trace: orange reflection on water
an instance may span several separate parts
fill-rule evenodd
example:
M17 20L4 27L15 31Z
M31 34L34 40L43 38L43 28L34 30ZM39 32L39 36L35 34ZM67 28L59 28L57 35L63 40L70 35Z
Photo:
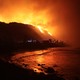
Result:
M34 68L32 68L35 72L40 73L42 71L37 68L32 67Z
M44 72L44 67L50 67L55 63L55 59L53 57L51 53L51 55L47 53L49 53L49 50L38 50L40 51L26 52L14 55L11 59L13 63L14 63L23 67L23 68L27 68L32 69L37 72L39 73L40 72ZM27 64L29 66L24 66Z
M71 75L73 76L77 75L75 76L80 76L79 74L80 72L79 68L80 62L79 63L80 59L80 54L78 54L73 50L74 51L70 50L72 51L68 50L62 49L57 49L53 48L55 49L42 50L44 51L40 50L41 51L26 52L21 53L17 52L19 53L17 54L18 53L14 54L15 55L11 57L11 62L26 69L31 69L38 73L42 72L46 74L45 68L46 69L48 67L54 68L56 71L59 71L59 73L64 74L69 74L67 75L71 77ZM72 80L71 78L70 80Z
M37 56L36 59L37 63L43 63L44 61L44 56L42 54L41 56Z

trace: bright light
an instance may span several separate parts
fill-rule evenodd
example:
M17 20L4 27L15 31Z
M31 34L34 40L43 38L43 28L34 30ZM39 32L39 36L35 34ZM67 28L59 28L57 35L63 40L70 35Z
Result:
M44 33L43 29L39 26L36 27L40 30L41 33Z
M7 19L7 17L4 17L0 16L0 21L7 22L7 23L12 22L17 22L26 24L30 24L38 28L41 33L44 34L45 34L45 30L49 35L52 35L48 28L47 29L47 25L49 27L48 21L49 23L49 18L47 14L47 11L46 10L38 13L37 14L36 16L34 11L27 11L27 13L22 12L18 11L17 10L14 14L12 13L11 12L12 16L10 18L9 15ZM46 26L46 27L45 28L45 26Z
M48 34L52 36L52 35L49 31Z

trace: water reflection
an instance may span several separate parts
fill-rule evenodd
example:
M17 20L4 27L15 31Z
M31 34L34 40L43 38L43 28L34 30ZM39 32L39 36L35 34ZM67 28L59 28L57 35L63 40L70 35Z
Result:
M40 64L44 62L44 60L45 60L43 55L39 56L36 56L36 60L38 64L39 62Z
M22 68L27 68L32 69L37 72L43 72L45 71L41 68L44 67L48 67L54 65L52 64L56 62L53 61L55 61L54 57L51 55L47 53L50 53L50 50L41 50L39 51L29 52L21 53L17 54L17 52L15 55L11 57L11 62L16 64L17 65L24 67ZM42 65L39 65L40 64Z
M71 74L73 76L79 76L80 72L79 67L80 69L80 62L79 64L80 58L79 59L80 55L80 54L76 54L76 52L72 51L67 51L63 50L59 51L61 50L47 49L49 50L44 50L29 52L19 53L13 54L15 55L11 57L11 62L26 69L27 68L32 69L37 72L44 72L45 74L44 69L47 67L51 67L60 72L61 73L65 74L63 75L68 75L70 78Z

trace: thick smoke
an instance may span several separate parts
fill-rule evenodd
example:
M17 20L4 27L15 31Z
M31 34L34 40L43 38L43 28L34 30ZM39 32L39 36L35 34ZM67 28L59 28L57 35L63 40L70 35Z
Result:
M36 17L35 19L33 19L34 21L34 23L36 18L41 14L42 15L43 14L43 16L40 16L41 18L43 18L44 21L44 18L45 18L45 22L44 23L46 22L46 24L45 24L51 32L51 33L53 33L53 35L56 38L60 40L62 40L67 42L75 46L79 46L80 45L80 37L79 37L79 33L80 33L79 31L80 31L80 25L79 24L80 17L79 15L80 13L79 10L80 10L80 6L79 6L80 4L78 0L0 0L0 21L4 21L4 22L11 22L12 20L13 22L16 21L16 22L22 22L22 17L24 20L26 20L25 17L26 16L26 18L30 18L28 17L29 16L29 13L32 18L32 15L35 17ZM23 14L23 15L20 15L20 14ZM33 14L31 14L33 12ZM34 16L34 14L36 15ZM47 15L45 16L45 15ZM16 17L18 17L16 18ZM37 17L36 17L37 16ZM43 21L42 21L43 22Z

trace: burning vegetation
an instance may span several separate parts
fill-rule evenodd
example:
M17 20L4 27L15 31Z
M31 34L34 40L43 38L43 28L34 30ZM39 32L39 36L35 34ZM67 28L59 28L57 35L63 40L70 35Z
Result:
M4 51L9 50L14 50L23 49L30 50L45 49L51 47L62 47L66 46L64 42L60 41L57 40L52 37L49 33L50 32L48 32L43 29L42 30L39 26L39 29L31 25L19 23L14 22L12 23L7 24L2 22L0 22L0 41L1 45L0 43L0 48L3 52L5 48L6 50Z

